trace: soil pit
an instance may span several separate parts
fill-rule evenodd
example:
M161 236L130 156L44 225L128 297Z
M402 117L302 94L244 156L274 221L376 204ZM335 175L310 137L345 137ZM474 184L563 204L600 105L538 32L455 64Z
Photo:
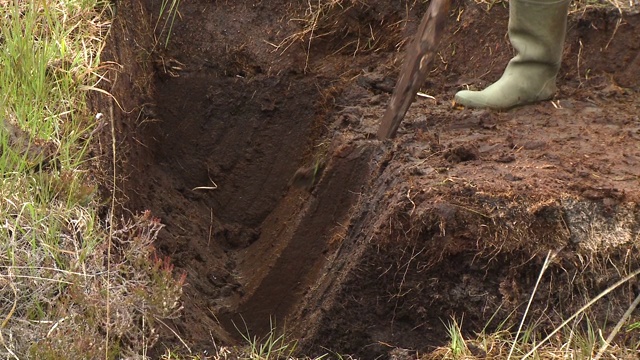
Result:
M469 1L454 5L439 59L423 89L437 100L418 99L411 107L395 141L375 141L375 133L397 76L402 41L412 34L426 5L378 0L323 8L317 23L296 21L312 15L306 2L195 1L182 3L166 49L162 48L154 14L160 14L157 1L121 1L107 57L123 66L111 91L127 111L115 111L122 157L119 161L123 207L135 211L149 209L167 225L156 246L188 275L183 316L169 324L196 350L213 349L213 342L234 342L242 331L261 337L274 325L300 341L302 351L310 355L333 351L366 359L385 357L396 347L424 353L447 340L444 325L450 318L463 319L465 332L481 331L492 317L516 323L529 297L548 253L552 262L542 278L530 315L543 327L555 325L608 286L639 267L640 103L638 70L640 55L640 16L596 9L571 14L556 99L506 112L462 109L451 105L454 93L465 86L484 87L499 77L512 52L505 35L508 13L505 5L487 9ZM616 322L638 291L632 280L592 310L592 316L601 328Z

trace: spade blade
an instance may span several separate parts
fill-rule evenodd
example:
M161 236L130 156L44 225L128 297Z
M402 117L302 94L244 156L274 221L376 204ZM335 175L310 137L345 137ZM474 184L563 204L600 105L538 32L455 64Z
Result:
M421 85L425 81L429 71L429 65L435 56L437 47L445 26L450 6L450 0L432 0L430 5L422 20L414 39L407 49L403 65L391 98L378 130L377 135L380 140L388 139L394 137L407 111L414 99Z

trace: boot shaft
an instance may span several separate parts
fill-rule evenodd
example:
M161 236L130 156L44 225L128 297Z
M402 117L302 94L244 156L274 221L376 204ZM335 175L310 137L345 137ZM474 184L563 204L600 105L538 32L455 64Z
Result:
M518 53L512 61L521 62L529 62L544 63L559 70L566 31L569 0L509 0L510 11L508 32L511 44Z

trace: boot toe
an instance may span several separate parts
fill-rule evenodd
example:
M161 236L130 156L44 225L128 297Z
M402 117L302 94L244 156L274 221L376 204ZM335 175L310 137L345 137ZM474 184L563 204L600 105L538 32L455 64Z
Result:
M478 91L462 90L455 94L455 103L469 108L488 108L493 107L486 100Z

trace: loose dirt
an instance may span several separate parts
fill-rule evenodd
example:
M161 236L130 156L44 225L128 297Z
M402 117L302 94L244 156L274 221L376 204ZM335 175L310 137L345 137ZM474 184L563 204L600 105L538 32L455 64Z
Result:
M452 103L454 93L463 87L482 88L498 78L512 53L506 36L507 4L496 4L491 8L467 1L454 5L438 59L422 90L436 99L417 98L394 141L378 142L374 137L397 76L402 45L415 29L427 5L410 2L349 2L314 13L307 1L183 1L166 49L157 23L158 2L121 1L106 57L122 65L110 89L125 111L112 106L117 124L119 189L123 209L138 211L149 209L167 225L156 244L188 277L182 315L169 325L196 350L213 349L213 342L235 342L241 332L261 337L274 327L301 341L301 351L316 355L330 350L367 359L386 357L396 347L423 353L446 341L445 323L452 317L462 320L467 333L497 326L498 321L517 322L527 300L548 253L552 254L551 265L543 277L530 316L544 327L555 324L640 264L638 253L640 162L640 16L601 9L572 12L555 100L503 112L463 109ZM591 311L600 328L619 319L638 289L633 281ZM97 100L95 107L104 112L109 103ZM164 343L176 343L168 331Z

